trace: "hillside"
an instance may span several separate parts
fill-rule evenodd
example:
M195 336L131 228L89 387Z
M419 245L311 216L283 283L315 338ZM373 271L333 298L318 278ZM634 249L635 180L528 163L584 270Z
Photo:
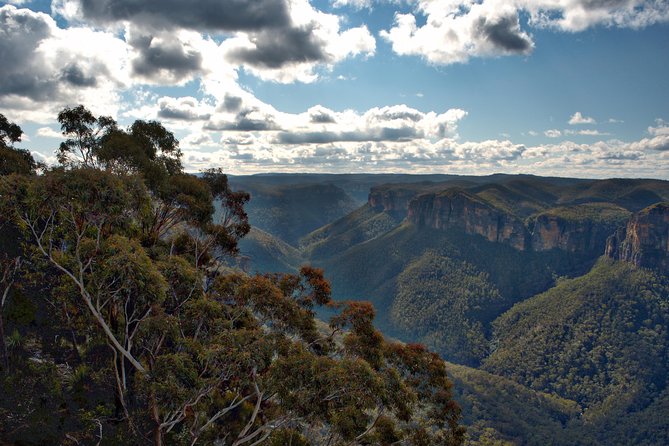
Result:
M627 262L617 262L604 258L585 276L569 280L561 280L559 284L548 291L516 305L493 323L495 349L483 364L484 370L510 378L533 389L553 393L577 402L584 407L584 419L596 423L604 422L608 419L620 421L623 414L638 414L654 404L662 404L669 374L669 281L667 277L650 270L639 268Z
M332 280L335 297L370 299L379 310L379 326L393 334L402 333L410 339L418 339L437 349L448 358L469 358L465 363L474 364L485 355L486 347L470 350L470 340L483 338L489 329L487 324L515 303L547 289L552 285L556 276L577 275L586 272L591 262L586 258L556 250L544 253L523 252L503 244L490 242L479 236L466 235L457 230L446 231L415 227L407 222L385 234L355 246L336 256L314 264L325 267L326 275ZM441 277L449 277L450 294L442 295L434 292L434 283L429 280L415 280L410 271L418 271L436 281ZM440 312L424 312L423 296L427 294L435 299ZM465 303L456 313L466 315L467 319L458 319L455 327L445 324L443 318L451 317L450 312ZM412 323L412 316L418 312L427 314L426 327ZM447 330L451 339L446 347L442 338ZM487 302L479 308L473 303L480 300ZM427 250L430 257L424 257Z
M317 259L325 257L330 257L360 243L370 240L391 230L400 224L401 219L397 217L391 212L377 212L370 204L366 204L349 214L334 222L324 226L302 238L299 245L305 256L312 259Z
M248 235L243 238L239 243L240 257L236 260L244 270L251 272L295 272L305 262L300 251L283 241L257 228L252 227Z
M301 184L273 185L257 183L255 184L246 184L244 190L251 194L251 199L245 208L251 225L281 239L290 245L297 246L300 238L320 227L346 215L358 207L357 202L337 186L326 184Z
M463 422L467 429L468 445L493 445L503 446L537 444L576 444L576 440L583 434L579 430L579 420L581 409L577 403L557 396L529 389L507 378L502 377L477 369L451 363L447 363L447 369L454 383L454 397L463 407Z

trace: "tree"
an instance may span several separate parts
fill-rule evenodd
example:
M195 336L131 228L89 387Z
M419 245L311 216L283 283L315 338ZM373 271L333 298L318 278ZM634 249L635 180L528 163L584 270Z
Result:
M16 124L9 122L5 116L0 113L0 175L8 175L13 173L27 175L34 173L38 166L30 152L24 149L13 148L13 144L21 141L23 133L22 129Z
M5 341L4 316L4 311L10 292L16 281L21 265L21 256L10 258L6 257L0 258L0 354L2 357L2 369L7 370L9 366L9 360L6 342Z
M168 186L168 178L184 173L181 161L182 154L179 148L179 144L174 135L158 122L137 120L126 131L115 127L110 129L99 138L98 146L94 154L95 158L102 168L121 174L140 173L144 178L149 189L154 192L158 192L162 188Z
M72 108L66 107L57 115L63 135L67 137L66 141L61 143L57 151L57 159L63 166L89 168L98 166L99 161L97 157L102 140L108 133L117 129L116 121L107 116L96 117L82 105Z
M0 180L0 218L22 231L24 255L35 281L41 283L40 293L31 297L49 317L42 327L23 326L37 368L27 360L3 378L3 388L13 389L7 383L34 383L40 376L53 387L40 407L58 408L62 421L52 421L50 435L39 438L38 443L82 443L225 444L235 446L281 444L282 439L295 438L295 444L367 445L374 444L460 444L463 436L457 424L459 410L450 397L450 386L441 361L421 347L387 343L373 325L374 311L370 304L351 302L334 305L322 270L305 265L297 274L246 275L240 272L221 273L220 256L236 252L236 243L249 229L243 206L249 195L231 191L221 171L208 171L200 178L164 168L170 179L153 190L142 168L127 168L135 155L124 158L118 154L148 153L130 132L109 131L105 137L122 136L136 146L101 157L110 142L103 140L92 154L96 168L71 165L31 176L11 175ZM34 411L33 403L8 405L18 397L15 392L0 402L0 416L8 410L11 418L41 433L24 409ZM315 306L329 306L340 312L328 326L315 320ZM2 277L2 286L25 279L9 270ZM150 144L172 143L148 131ZM215 223L213 200L218 200L221 211Z

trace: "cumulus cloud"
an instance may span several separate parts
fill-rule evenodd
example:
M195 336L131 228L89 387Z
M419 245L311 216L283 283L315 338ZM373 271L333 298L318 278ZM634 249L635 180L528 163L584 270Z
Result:
M558 31L577 32L596 26L612 26L638 28L669 21L669 3L655 0L416 0L414 12L407 14L396 14L394 26L381 32L381 36L392 44L393 50L399 55L418 55L435 64L465 63L472 57L488 57L529 54L535 46L531 34L522 28L519 17L522 13L529 16L527 27L551 28ZM340 5L368 6L368 2L361 0L337 0ZM418 17L424 18L424 25L418 26Z
M210 134L203 132L196 132L188 135L180 140L180 146L183 147L215 146L215 144Z
M562 132L560 130L556 129L552 129L544 131L544 135L550 138L557 138L561 136L562 134Z
M126 41L134 50L134 56L131 63L133 73L149 81L173 84L188 80L195 74L200 72L202 68L202 54L188 41L179 37L186 33L162 32L151 34L146 34L140 31L135 27L129 27L126 36Z
M366 9L371 9L374 0L334 0L332 5L336 8L350 7L357 10Z
M316 106L308 109L309 118L310 122L316 124L332 124L336 123L335 113L333 111L321 106Z
M157 116L162 119L173 120L189 121L206 120L210 118L213 111L213 107L207 104L203 104L193 97L185 97L179 98L163 97L158 100L158 107Z
M327 56L324 49L326 43L320 40L314 32L315 23L305 29L291 29L277 36L273 31L267 30L260 32L252 38L240 39L231 46L227 54L229 59L237 63L263 69L276 69L291 64L308 63L326 60Z
M537 25L570 32L579 32L595 26L612 26L630 28L641 28L655 24L669 21L669 4L663 1L651 0L510 0L529 13L533 22Z
M661 119L656 119L656 127L650 126L648 128L648 133L654 136L669 136L669 123L668 123Z
M279 28L287 26L290 21L287 0L195 0L189 1L175 0L56 0L52 4L52 10L71 21L84 20L105 25L111 25L121 22L131 22L146 28L169 30L176 28L199 30L221 31L256 30L267 28Z
M594 124L596 124L596 120L594 118L590 117L583 116L581 112L575 112L570 118L568 122L571 125Z
M115 29L126 29L126 40L134 48L133 73L157 83L183 83L191 79L194 73L207 72L206 58L222 57L230 64L243 67L251 73L263 79L286 83L295 81L312 82L318 79L318 69L329 69L335 64L349 57L373 55L375 51L376 42L366 26L342 29L340 17L317 10L306 0L198 0L187 2L179 0L58 0L53 3L52 10L73 23L91 23ZM184 38L190 33L207 32L223 40L218 54L204 54L197 44L197 38Z
M585 129L576 131L572 130L565 130L565 134L572 135L593 136L606 136L610 135L610 133L604 132L600 132L599 130L593 129Z
M275 116L268 112L262 110L259 108L255 107L253 108L245 108L236 113L232 119L227 119L223 116L217 115L207 122L204 127L206 130L219 131L232 131L255 132L275 130L279 130L279 126L275 121Z
M457 136L457 123L466 116L466 111L459 109L452 109L442 114L420 112L405 105L373 108L361 115L350 111L340 113L336 113L320 107L310 109L307 114L311 124L333 124L326 128L320 128L316 125L306 126L306 121L301 128L280 132L276 136L274 142L282 144L321 144L337 142L357 142L370 141L377 142L386 141L405 142L419 139L434 140ZM319 118L314 121L314 115Z
M669 134L664 134L649 138L644 138L639 141L630 144L631 149L643 152L653 151L664 152L669 151Z
M336 121L323 124L310 122L314 109L294 116L275 112L274 118L283 130L248 132L223 132L218 145L195 146L187 147L184 152L195 157L206 156L211 164L242 173L262 172L269 169L291 172L444 172L470 174L484 174L498 172L521 173L529 171L541 175L563 175L566 168L571 176L592 177L613 176L660 177L669 175L669 133L629 142L612 139L583 143L566 140L551 144L522 145L509 140L461 141L453 135L440 138L429 138L419 132L431 114L417 111L405 106L371 109L362 114L351 111L337 112L325 109ZM392 122L399 129L411 128L411 138L378 137L379 128ZM196 170L204 165L186 161L187 167ZM349 122L358 122L358 127L347 127ZM658 129L664 123L656 122Z
M436 64L465 63L472 57L493 56L530 53L534 45L530 35L521 29L517 10L509 4L498 7L490 7L490 2L477 3L469 2L455 2L451 0L431 1L423 0L418 2L416 14L396 14L394 26L389 30L382 31L381 36L392 44L393 51L401 55L419 55ZM426 16L427 20L425 25L418 27L416 17L417 13Z
M292 21L291 26L279 31L269 29L245 33L241 32L223 42L221 46L225 58L231 62L243 66L246 70L262 79L285 83L297 81L312 82L318 79L317 70L322 68L329 69L335 64L349 57L360 56L368 57L375 53L376 42L366 26L362 26L345 30L341 29L341 20L338 16L324 13L315 9L305 0L296 0L291 3L290 13Z
M36 135L41 137L52 138L63 139L63 137L62 133L50 127L41 127L36 130Z
M127 82L124 63L127 59L127 49L125 43L113 35L84 28L60 29L52 18L45 14L7 5L0 8L0 52L3 56L0 66L0 107L11 112L16 119L44 122L52 119L55 111L68 104L77 103L94 103L98 113L113 114L118 108L116 90Z

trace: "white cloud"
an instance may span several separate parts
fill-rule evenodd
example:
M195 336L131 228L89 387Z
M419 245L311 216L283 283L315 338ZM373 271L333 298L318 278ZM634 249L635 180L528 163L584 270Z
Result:
M189 122L196 121L203 121L209 119L215 110L214 106L206 102L200 101L193 97L183 97L179 98L165 97L161 97L157 102L158 107L157 116L160 120L177 121L185 121Z
M37 136L49 138L63 139L64 138L61 132L57 131L50 127L41 127L37 129L36 134Z
M48 165L55 165L57 164L57 160L55 155L46 155L42 153L36 151L32 151L31 153L34 159L38 162Z
M374 2L374 0L334 0L332 5L336 8L351 7L358 10L365 9L371 9Z
M595 26L613 26L627 28L641 28L655 24L669 21L669 6L665 1L651 0L543 0L508 0L529 13L534 24L568 32L579 32Z
M648 133L654 136L669 136L669 123L668 123L661 119L656 119L656 127L650 126L648 128Z
M607 136L611 134L606 132L601 132L597 130L585 129L587 130L580 130L577 132L579 135L590 136Z
M291 83L297 81L307 83L313 82L319 79L319 70L331 71L334 65L348 58L357 56L368 57L374 55L376 48L376 41L366 26L361 26L342 30L342 19L337 15L325 13L316 9L306 0L294 0L289 3L289 12L292 23L292 28L282 33L272 29L255 32L237 32L234 37L225 40L221 45L224 57L231 63L240 65L247 71L262 79L283 83Z
M595 26L610 26L638 28L669 21L669 2L654 0L615 0L611 1L575 0L416 0L414 12L407 14L396 14L394 26L381 32L381 36L392 44L393 50L399 55L418 55L435 64L465 63L472 57L492 57L515 54L529 54L535 46L530 32L521 28L519 14L529 14L529 27L549 28L567 32L579 32ZM359 0L338 0L343 4L367 6L368 2ZM425 17L425 24L419 27L417 17Z
M197 133L192 133L185 137L180 140L180 146L183 147L215 146L215 144L210 134L203 132L195 132Z
M611 134L606 132L601 132L598 130L593 129L589 129L575 130L568 129L563 132L567 135L571 135L594 136L608 136Z
M119 101L118 90L127 84L128 78L126 73L127 49L125 43L113 35L84 28L60 29L52 18L45 14L6 5L0 9L0 51L3 55L3 62L0 67L0 107L19 121L49 122L62 106L80 103L92 104L95 114L117 114Z
M596 120L594 118L590 117L586 117L581 114L581 112L575 112L570 118L568 122L571 125L592 124L596 124Z
M562 134L562 132L560 130L556 129L552 129L544 131L544 135L550 138L557 138L561 136Z
M465 63L472 57L494 56L516 54L527 54L532 51L534 44L529 34L521 30L517 8L497 2L474 3L470 1L436 0L420 0L415 14L395 14L395 25L389 30L381 31L380 35L392 44L393 51L401 55L420 55L433 64ZM417 26L416 14L424 15L428 18L424 26Z
M427 121L441 115L421 112L406 106L399 106L371 109L364 113L349 111L337 112L317 105L304 113L293 115L277 114L273 117L283 129L251 132L223 131L219 144L185 145L187 168L194 171L207 167L218 166L236 173L255 173L269 170L291 172L386 172L486 174L497 172L520 173L532 172L538 175L547 175L589 177L624 176L669 177L669 134L628 142L613 140L578 143L567 140L552 144L522 145L509 140L459 141L454 135L431 139L417 132ZM406 139L378 138L379 130L387 127L389 123L400 129L413 128L415 137ZM293 133L295 138L278 138L281 133ZM464 112L451 111L452 120ZM351 123L359 123L351 128Z

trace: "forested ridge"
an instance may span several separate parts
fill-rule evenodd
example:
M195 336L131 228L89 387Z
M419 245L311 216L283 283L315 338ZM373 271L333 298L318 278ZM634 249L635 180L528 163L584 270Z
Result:
M0 115L0 329L1 358L0 441L18 445L63 444L94 444L349 445L458 445L464 441L464 431L459 425L460 409L453 399L444 361L420 345L389 342L373 327L374 309L368 302L334 301L322 270L305 265L293 273L248 274L228 269L223 261L238 253L238 241L251 230L244 207L250 195L230 189L226 175L214 169L197 176L184 173L177 139L158 122L137 121L124 130L110 117L97 117L82 106L64 109L58 116L65 140L57 151L59 167L36 164L29 152L13 147L23 136L20 127ZM328 324L317 323L313 316L319 306L334 314Z

